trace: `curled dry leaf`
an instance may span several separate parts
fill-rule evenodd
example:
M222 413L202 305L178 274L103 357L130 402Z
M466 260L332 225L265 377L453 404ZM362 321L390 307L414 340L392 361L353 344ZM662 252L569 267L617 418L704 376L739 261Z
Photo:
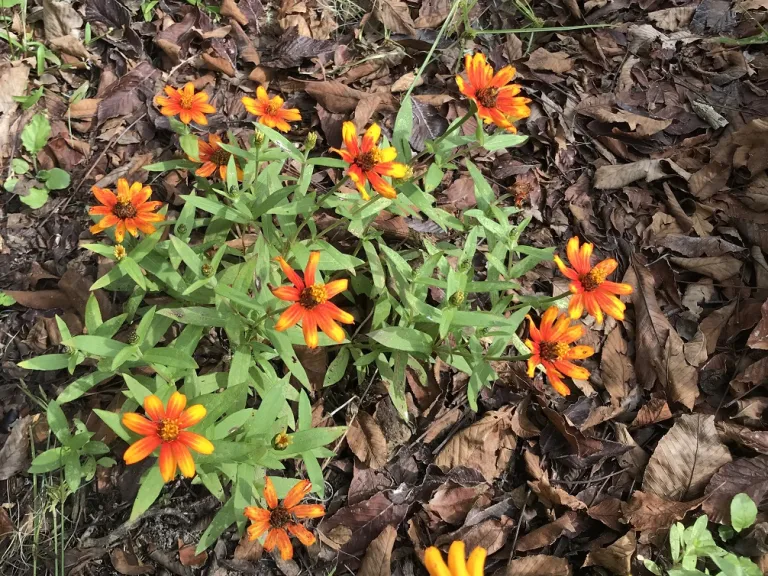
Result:
M710 355L715 352L718 340L721 332L728 322L736 309L738 303L736 300L714 311L700 323L699 328L705 336L707 345L707 353Z
M612 123L627 124L632 132L641 137L650 136L671 126L672 120L663 120L651 118L620 109L614 112L612 108L617 104L614 95L609 94L586 98L576 106L576 112L606 123Z
M761 319L750 335L747 343L750 348L768 350L768 300L766 300L761 307Z
M753 430L744 426L739 425L726 422L717 422L716 427L720 435L723 440L737 443L762 454L768 454L768 431L762 430Z
M401 0L375 0L373 15L386 27L390 30L398 34L404 34L412 37L417 35L417 29L410 15L409 8L407 4Z
M115 548L110 553L110 560L115 570L119 573L126 576L136 576L153 573L156 569L151 565L141 565L136 557L133 553L125 551L119 548Z
M618 457L618 461L621 467L627 471L634 479L639 479L643 472L649 460L649 456L644 449L639 446L630 433L626 425L619 422L614 422L613 425L616 432L616 436L618 441L626 446L630 447L630 450Z
M564 535L570 538L576 536L586 527L586 523L580 518L578 513L573 511L568 511L553 522L547 524L519 538L517 543L516 550L521 552L539 549L552 544L559 538Z
M366 412L360 411L350 425L347 434L347 441L352 451L360 460L373 469L380 469L386 465L388 456L386 439L376 420Z
M369 545L360 568L357 573L358 576L391 576L391 572L390 568L392 551L397 535L397 529L389 524Z
M528 484L546 506L550 508L557 506L563 506L575 510L587 510L587 505L583 502L563 489L558 487L552 486L548 478L545 476L533 481L529 481Z
M744 248L727 241L720 237L713 236L709 236L701 238L688 236L680 234L669 234L657 241L657 246L662 246L688 257L693 257L710 256L708 257L721 256L733 253L744 253Z
M660 398L651 398L648 402L641 407L629 428L640 428L648 425L657 423L672 418L672 413L666 401Z
M26 469L30 460L30 451L29 432L31 424L39 417L34 417L30 415L17 420L5 442L0 452L0 481L7 480L18 472Z
M634 369L628 355L627 343L621 333L621 328L617 325L608 335L602 349L601 362L601 372L603 385L610 395L613 403L620 404L622 400L628 396L629 392L628 382L634 377Z
M653 533L657 531L666 529L676 522L681 521L688 512L698 507L705 498L701 498L688 502L679 502L667 500L653 494L640 491L634 491L629 501L622 505L624 517L637 531Z
M439 547L446 547L452 542L456 540L460 540L464 542L468 552L472 550L476 547L481 547L486 549L488 556L503 548L506 542L510 531L514 526L514 521L504 515L501 519L488 519L469 526L465 526L458 530L452 533L442 535L435 541L435 545Z
M530 396L526 396L516 407L511 422L511 426L515 434L521 438L532 438L538 436L541 431L528 417L528 410L530 403Z
M462 430L450 439L435 459L435 464L445 471L458 466L464 466L478 470L489 483L496 478L505 470L516 445L516 440L511 425L510 410L488 412L481 420Z
M529 68L533 70L540 70L558 73L564 73L569 71L573 68L574 62L566 52L550 52L543 48L537 48L530 56L526 63Z
M657 27L667 31L676 31L683 27L687 27L691 20L696 9L696 6L682 6L673 8L654 11L647 14L648 19L655 23Z
M722 467L711 479L706 489L706 496L702 508L711 520L720 523L730 524L730 502L736 494L745 493L758 505L759 509L764 507L763 503L768 495L768 456L759 456L754 458L743 458L729 463Z
M259 540L250 540L248 535L246 532L241 538L234 552L234 558L237 560L243 560L251 562L256 562L262 559L263 553L263 546Z
M572 576L572 568L566 559L553 556L543 555L533 555L511 560L507 566L505 576Z
M731 456L726 446L721 442L714 423L714 417L700 414L682 415L675 424L659 442L647 466L642 485L643 491L652 493L669 500L686 501L700 496L714 474L723 466L731 461Z
M622 530L622 524L619 522L623 515L621 509L623 502L617 498L608 496L587 510L587 514L592 518L601 522L610 528L618 532Z
M450 524L461 524L481 494L485 493L488 489L487 484L478 484L474 486L463 486L451 481L447 483L442 485L437 489L429 502L428 507L430 511L436 514L446 522Z
M340 82L332 81L325 81L321 82L305 82L305 88L306 92L331 113L338 114L347 114L354 111L360 101L371 97L371 94L351 88ZM377 94L378 101L376 109L384 108L388 106L392 108L391 100L384 101L382 95Z
M692 409L699 394L697 370L685 361L683 342L662 311L655 296L655 282L651 273L637 257L633 255L631 265L623 281L633 286L632 300L637 321L637 331L638 337L635 364L639 383L649 389L657 378L664 386L670 399Z
M234 19L240 26L248 26L248 19L235 2L234 0L222 0L220 11L221 15Z
M600 166L595 172L593 186L598 189L616 189L621 188L639 180L651 182L668 176L663 169L661 160L657 159L645 159L627 164Z
M630 530L629 532L609 546L604 548L599 548L591 551L586 557L583 567L596 565L605 568L617 576L623 576L631 574L631 569L632 557L636 550L637 543L634 530Z
M695 272L722 282L736 275L740 271L742 264L741 260L725 255L721 256L692 258L671 257L669 261L690 271Z

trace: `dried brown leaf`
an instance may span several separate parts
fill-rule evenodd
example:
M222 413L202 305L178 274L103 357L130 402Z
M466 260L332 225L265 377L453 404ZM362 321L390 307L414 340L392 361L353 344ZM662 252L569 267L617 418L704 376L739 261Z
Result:
M737 493L746 493L761 509L768 492L768 456L761 456L753 458L744 458L736 460L723 466L711 479L706 489L706 499L703 504L702 508L712 521L720 523L730 524L730 502Z
M569 71L573 68L574 62L566 52L550 52L543 48L537 48L530 56L526 63L529 68L533 70L542 70L557 73L564 73Z
M239 24L242 26L248 26L248 20L244 13L240 9L234 0L222 0L220 11L221 15L232 18Z
M583 502L563 489L551 485L546 476L533 481L528 481L528 484L537 495L542 502L549 508L556 506L563 506L575 510L587 510L587 505Z
M621 328L617 325L608 335L602 349L601 368L602 382L611 397L612 401L618 404L630 393L628 383L634 376L634 369L630 360L627 355L628 350L626 342L621 333Z
M721 438L726 441L732 441L762 454L768 455L768 431L762 430L755 430L742 426L725 422L718 422L716 426Z
M649 460L649 456L645 450L639 446L630 433L626 425L619 422L614 422L613 425L616 432L617 440L624 445L630 447L630 450L618 458L619 465L624 469L635 479L639 479Z
M643 491L652 493L669 500L686 501L700 496L712 476L724 465L731 461L731 455L727 448L721 441L714 424L714 417L700 414L681 415L675 424L659 442L647 466L642 485Z
M410 36L416 36L417 32L416 27L410 15L409 8L407 4L401 0L378 0L375 2L373 14L383 25L393 32Z
M69 116L73 119L90 119L96 116L98 106L101 101L101 98L86 98L88 99L83 99L70 105L69 110Z
M8 290L4 290L4 293L12 297L19 304L28 308L40 310L47 310L57 308L62 308L66 309L72 307L72 303L66 293L60 290L21 291Z
M541 431L529 418L527 414L528 408L530 404L530 396L526 396L516 407L511 422L511 426L514 432L518 437L525 438L532 438L538 436Z
M631 423L630 428L638 428L657 423L672 418L672 413L666 401L660 398L651 398L648 402L641 407L633 422Z
M505 576L572 576L572 568L566 559L553 556L543 555L533 555L511 560L507 566Z
M678 7L654 11L647 14L648 19L652 22L655 23L657 27L667 31L676 31L683 27L687 27L690 22L697 7L695 6L682 6Z
M474 191L474 181L468 177L460 177L452 182L450 186L443 190L443 194L454 208L458 211L466 210L475 207L477 203Z
M393 82L389 90L394 93L399 92L403 92L409 89L413 85L414 87L422 85L424 82L423 76L419 76L418 80L416 80L416 73L412 71L403 75Z
M435 464L444 470L449 470L458 466L473 468L481 472L487 481L491 482L505 470L516 444L516 440L511 428L511 418L508 410L488 412L481 420L462 430L448 441L435 459Z
M458 524L462 523L480 495L484 493L488 490L488 486L484 484L479 484L475 486L462 486L452 481L440 486L435 492L428 504L429 510L436 514L446 522L450 524Z
M140 565L138 559L133 553L125 551L119 548L115 548L110 553L110 560L115 570L121 574L128 576L136 576L146 574L154 573L155 569L153 565Z
M429 29L439 27L447 17L450 12L451 4L450 0L426 0L420 4L419 12L419 16L415 21L416 28L425 29Z
M609 546L604 548L593 549L587 556L583 565L584 567L596 565L602 567L619 576L623 576L631 574L632 557L636 550L637 545L635 532L631 529L629 532Z
M747 343L749 347L755 349L768 350L768 300L766 300L761 307L761 319L750 335Z
M627 124L632 132L642 137L650 136L671 126L672 120L663 120L651 118L620 109L615 112L611 109L615 106L615 98L611 95L601 95L594 97L588 97L576 106L576 112L606 123L612 123Z
M621 188L639 180L650 182L663 178L667 176L662 167L661 160L657 159L645 159L627 164L600 166L595 172L593 186L598 189L616 189Z
M504 515L500 520L496 519L488 519L472 525L463 527L452 533L442 535L434 542L437 547L447 546L452 542L456 540L460 540L464 542L467 550L470 551L477 547L485 548L489 556L502 548L505 544L507 540L509 532L514 525L514 521Z
M256 562L262 559L263 551L263 546L259 540L251 540L246 532L241 538L234 552L234 558L237 560L243 560L251 562Z
M64 36L69 36L75 34L79 34L80 30L83 25L83 19L75 9L72 3L64 0L43 0L43 21L46 39L50 40Z
M361 100L369 97L368 93L351 88L339 82L333 81L324 81L322 82L309 82L305 83L305 89L308 94L316 100L327 110L332 113L339 114L347 114L353 112Z
M621 509L623 502L617 498L608 496L587 510L587 514L592 518L601 522L610 528L616 531L621 531L623 525L619 522L622 517L622 513Z
M390 567L392 550L397 536L397 529L389 524L369 545L367 549L360 568L357 573L358 576L391 576L391 571Z
M353 453L363 462L373 469L380 469L386 465L388 456L386 439L376 420L366 412L360 411L350 425L347 434L347 441Z
M680 234L669 234L658 240L657 245L662 246L688 257L715 256L721 256L732 253L743 253L745 249L718 236L710 236L702 238L688 236Z
M705 336L707 345L707 353L711 355L715 352L718 340L721 332L730 319L736 309L738 303L735 299L734 301L719 309L713 312L700 323L699 328Z
M579 516L577 512L572 511L568 511L554 521L543 526L519 538L517 543L516 550L521 552L538 549L551 545L559 538L564 535L570 537L574 537L584 529L584 523L579 521Z
M0 481L7 480L18 472L26 469L30 460L30 453L29 430L36 417L29 415L16 421L0 452Z
M206 551L201 552L200 554L196 554L195 551L196 546L192 544L186 544L186 546L180 538L178 541L178 547L179 561L183 566L198 567L203 566L207 561L208 555Z
M701 498L690 502L679 502L667 500L653 494L640 491L634 491L629 501L622 505L625 519L632 525L635 530L643 532L654 532L668 528L673 524L683 519L686 513L698 507L705 498Z
M669 259L672 263L694 272L707 276L722 282L736 275L740 271L742 264L741 260L726 255L722 256L691 258L673 257Z

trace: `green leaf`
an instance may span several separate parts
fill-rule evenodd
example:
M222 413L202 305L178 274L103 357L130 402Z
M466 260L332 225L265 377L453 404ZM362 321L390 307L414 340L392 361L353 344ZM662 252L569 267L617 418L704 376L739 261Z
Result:
M317 448L322 447L332 442L341 436L345 431L347 427L325 427L296 432L290 435L291 439L291 443L287 449L280 454L283 456L292 456Z
M34 474L38 474L50 472L59 468L63 465L63 448L59 447L50 449L40 454L32 461L29 469L29 473Z
M129 521L134 520L150 508L162 491L165 484L160 472L159 466L152 466L141 481L139 489L131 511Z
M19 367L30 370L38 370L42 371L57 370L67 368L69 361L70 355L66 354L51 354L49 355L44 355L29 359L18 363Z
M206 549L216 543L220 535L237 520L237 516L234 506L234 498L230 498L216 514L202 535L196 549L196 554L200 554Z
M143 359L149 363L154 364L158 364L169 367L187 369L195 369L199 367L191 356L185 352L169 347L162 348L154 348L143 352Z
M89 334L93 334L97 329L103 323L103 319L100 310L99 304L94 293L90 293L86 304L85 313L85 321L87 330Z
M170 239L173 247L184 262L198 277L201 273L201 262L199 257L189 245L173 235L170 235Z
M37 172L37 179L45 182L47 190L59 190L67 188L70 184L71 180L69 173L59 168L51 168L53 169Z
M49 140L51 132L51 127L47 117L39 113L34 115L28 124L24 128L22 132L21 139L23 145L29 153L35 155L43 149Z
M37 209L43 206L46 202L48 198L48 190L33 187L29 189L27 194L18 198L32 209Z
M344 377L350 358L350 352L348 347L345 346L340 349L338 354L330 364L327 369L324 379L323 386L326 387L331 386L339 382Z
M77 491L81 482L82 474L79 455L75 452L71 452L64 457L64 475L65 481L69 489L73 492Z
M199 140L195 135L189 134L184 135L180 136L179 140L182 150L186 153L188 157L196 161L200 160L199 159Z
M16 300L12 297L8 295L1 291L0 292L0 306L6 307L11 306L16 303Z
M90 335L79 335L64 343L70 345L76 349L91 355L99 357L113 357L121 350L127 346L127 344L105 337Z
M143 290L147 290L146 280L139 264L130 256L126 256L118 264L117 269L126 274Z
M371 242L367 240L363 242L363 247L368 261L374 285L378 290L384 290L386 283L386 277L383 265L377 252L374 246Z
M475 185L475 194L480 210L485 211L495 200L495 195L493 190L480 171L468 158L465 162L470 175L472 178Z
M11 161L11 166L14 173L20 175L26 174L30 170L30 165L24 160L20 158L16 158Z
M483 147L488 151L493 152L498 150L521 146L523 144L528 140L527 136L515 134L503 133L498 133L486 138Z
M289 370L296 378L300 382L308 389L312 388L305 370L295 354L289 338L282 332L278 332L274 330L265 330L267 338L272 344Z
M745 493L740 493L733 498L730 505L731 521L731 526L736 532L740 532L754 524L756 520L758 510L754 501Z
M69 430L69 423L65 415L59 405L56 401L51 400L48 404L46 414L48 424L60 442L65 445L67 444L71 437Z
M412 101L409 93L402 102L394 123L393 136L393 143L398 153L398 161L405 163L410 162L412 155L410 144L410 139L412 131L413 121Z
M97 385L113 376L113 372L101 372L97 371L79 378L70 383L57 397L57 401L61 404L69 402L81 397L84 394Z
M391 326L383 328L369 333L369 337L383 345L391 349L409 352L416 352L426 354L430 354L432 350L432 339L429 335L412 328Z
M21 103L23 109L28 110L37 103L44 93L44 87L40 86L38 89L25 96L12 96L14 101ZM0 8L17 5L21 4L21 0L0 0Z
M268 139L278 145L278 147L286 151L292 158L300 163L304 163L304 157L294 144L290 142L287 138L278 132L260 123L255 126L257 130L261 131Z
M185 307L187 308L163 309L158 311L157 314L167 317L184 324L206 327L222 327L226 326L226 318L213 308L199 307Z
M142 170L153 172L160 172L178 169L193 170L199 166L197 163L186 160L167 160L143 166Z
M139 405L143 406L146 397L152 395L151 391L135 378L128 374L122 374L125 383L131 393L134 401Z
M97 409L92 410L112 429L115 433L126 442L130 444L132 440L131 436L127 430L123 427L121 420L121 415L117 413L105 410Z

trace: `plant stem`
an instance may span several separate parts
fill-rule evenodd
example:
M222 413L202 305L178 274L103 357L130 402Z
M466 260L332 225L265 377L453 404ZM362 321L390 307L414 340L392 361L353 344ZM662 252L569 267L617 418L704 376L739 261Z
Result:
M483 356L481 360L488 361L521 361L529 359L532 354L526 354L522 355L489 356ZM432 350L437 353L443 353L449 355L457 355L466 358L474 358L474 356L471 352L443 347L436 347Z
M366 203L359 205L356 209L351 212L349 220L356 215L361 212L368 207L378 200L378 196L373 196L375 197L369 199ZM343 224L345 220L344 218L339 218L338 220L323 230L320 231L315 238L316 240Z
M345 176L336 183L333 187L322 194L316 206L318 210L322 207L323 202L337 191L349 180L349 176ZM290 248L296 241L300 233L308 224L309 220L305 219L297 229L293 236L285 248Z
M599 28L615 27L615 24L595 24L593 25L582 25L558 27L525 28L513 29L487 30L471 30L477 34L506 34L529 33L557 32Z

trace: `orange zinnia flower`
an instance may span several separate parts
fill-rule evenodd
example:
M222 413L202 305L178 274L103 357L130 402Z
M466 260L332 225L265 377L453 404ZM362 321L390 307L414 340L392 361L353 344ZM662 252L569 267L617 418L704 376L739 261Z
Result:
M563 375L582 380L586 380L590 374L587 369L575 365L570 361L588 358L594 354L594 349L589 346L569 346L584 334L584 327L580 325L571 326L571 319L563 313L558 317L558 308L552 305L542 316L540 325L538 329L529 315L528 319L530 324L530 339L525 341L526 346L533 352L528 361L528 376L533 377L537 364L544 365L549 380L554 389L563 396L567 396L571 391L564 383L562 379Z
M347 324L355 323L353 316L337 307L329 300L348 288L348 279L336 280L324 285L315 283L315 274L320 257L320 252L312 252L304 272L303 280L287 263L282 257L276 258L286 276L294 285L271 288L272 293L280 300L295 302L283 312L275 326L276 331L284 331L301 321L305 341L308 347L315 348L318 344L317 326L335 342L343 342L345 335L344 331L335 321Z
M220 137L214 134L209 134L207 143L201 139L198 139L199 161L203 163L195 172L196 175L207 178L210 177L218 168L221 180L226 180L227 172L227 168L231 154L219 146L222 141ZM242 182L243 176L243 172L236 164L237 179ZM198 160L188 156L189 160L194 161Z
M256 92L257 99L243 97L241 100L247 111L259 118L259 122L268 127L277 129L283 132L288 132L291 128L288 122L301 121L300 111L296 108L288 109L284 108L284 101L282 97L276 96L271 99L268 96L267 92L263 87L259 86Z
M468 79L468 83L460 76L455 77L460 92L475 102L478 108L478 115L487 123L492 123L513 133L517 131L513 122L530 116L531 112L527 104L532 100L522 97L517 97L521 90L521 86L515 84L507 85L512 79L517 71L511 66L506 66L494 75L493 67L486 62L486 57L482 53L478 53L473 56L465 55L465 67Z
M397 150L393 147L381 149L376 145L381 135L381 128L375 122L366 131L359 147L355 127L352 122L347 121L343 123L342 135L345 149L330 149L340 155L344 161L350 164L347 173L355 184L364 200L369 199L365 186L367 180L380 195L393 200L396 196L396 190L381 176L388 176L394 178L402 178L407 175L408 166L394 161L397 156Z
M158 201L148 201L152 193L151 186L143 186L139 181L129 185L126 179L120 178L117 183L117 196L110 190L92 186L92 192L96 198L102 205L91 207L88 213L92 215L104 215L102 219L90 228L91 234L96 234L116 225L115 240L119 243L123 242L126 229L135 238L138 234L138 229L147 234L153 234L156 229L152 223L163 221L166 216L153 212L163 204Z
M430 576L483 576L484 570L484 565L487 552L483 547L475 547L471 553L468 559L465 560L465 544L461 541L454 541L449 549L447 566L438 548L432 546L425 551L424 562Z
M174 116L178 115L181 122L188 125L192 121L202 125L207 125L207 119L205 114L212 114L216 112L215 108L208 103L208 94L204 92L195 93L194 85L190 81L181 89L177 89L167 85L164 90L168 97L156 96L154 99L155 104L161 107L160 112L166 116Z
M193 405L185 410L187 400L185 395L175 391L164 408L161 400L155 395L149 395L144 400L144 409L150 420L136 413L124 413L122 419L123 425L130 430L145 437L130 446L123 455L126 464L133 464L142 460L151 454L155 449L160 448L159 465L162 477L165 482L171 481L176 476L177 464L183 475L188 478L195 476L195 464L189 449L190 448L202 454L211 454L214 450L213 444L203 436L184 430L202 421L206 414L206 408L201 405Z
M570 300L569 307L569 313L572 319L580 318L585 308L600 324L603 320L603 312L617 320L623 320L626 307L615 295L627 295L633 292L632 285L607 281L606 278L617 268L618 264L615 259L606 259L591 268L590 260L594 246L590 243L584 243L580 248L578 237L572 237L569 241L566 248L566 255L573 268L568 268L557 255L554 259L562 274L571 280L569 287L573 295Z
M288 533L298 538L300 542L306 546L314 544L316 540L314 535L295 520L322 517L325 513L324 505L317 504L299 504L311 489L311 483L307 480L300 481L289 491L281 505L278 500L274 486L270 478L266 476L264 495L268 509L251 506L245 508L244 515L253 522L248 529L249 540L255 540L267 531L267 537L264 543L264 550L271 551L277 546L283 560L290 560L293 556L293 549Z

